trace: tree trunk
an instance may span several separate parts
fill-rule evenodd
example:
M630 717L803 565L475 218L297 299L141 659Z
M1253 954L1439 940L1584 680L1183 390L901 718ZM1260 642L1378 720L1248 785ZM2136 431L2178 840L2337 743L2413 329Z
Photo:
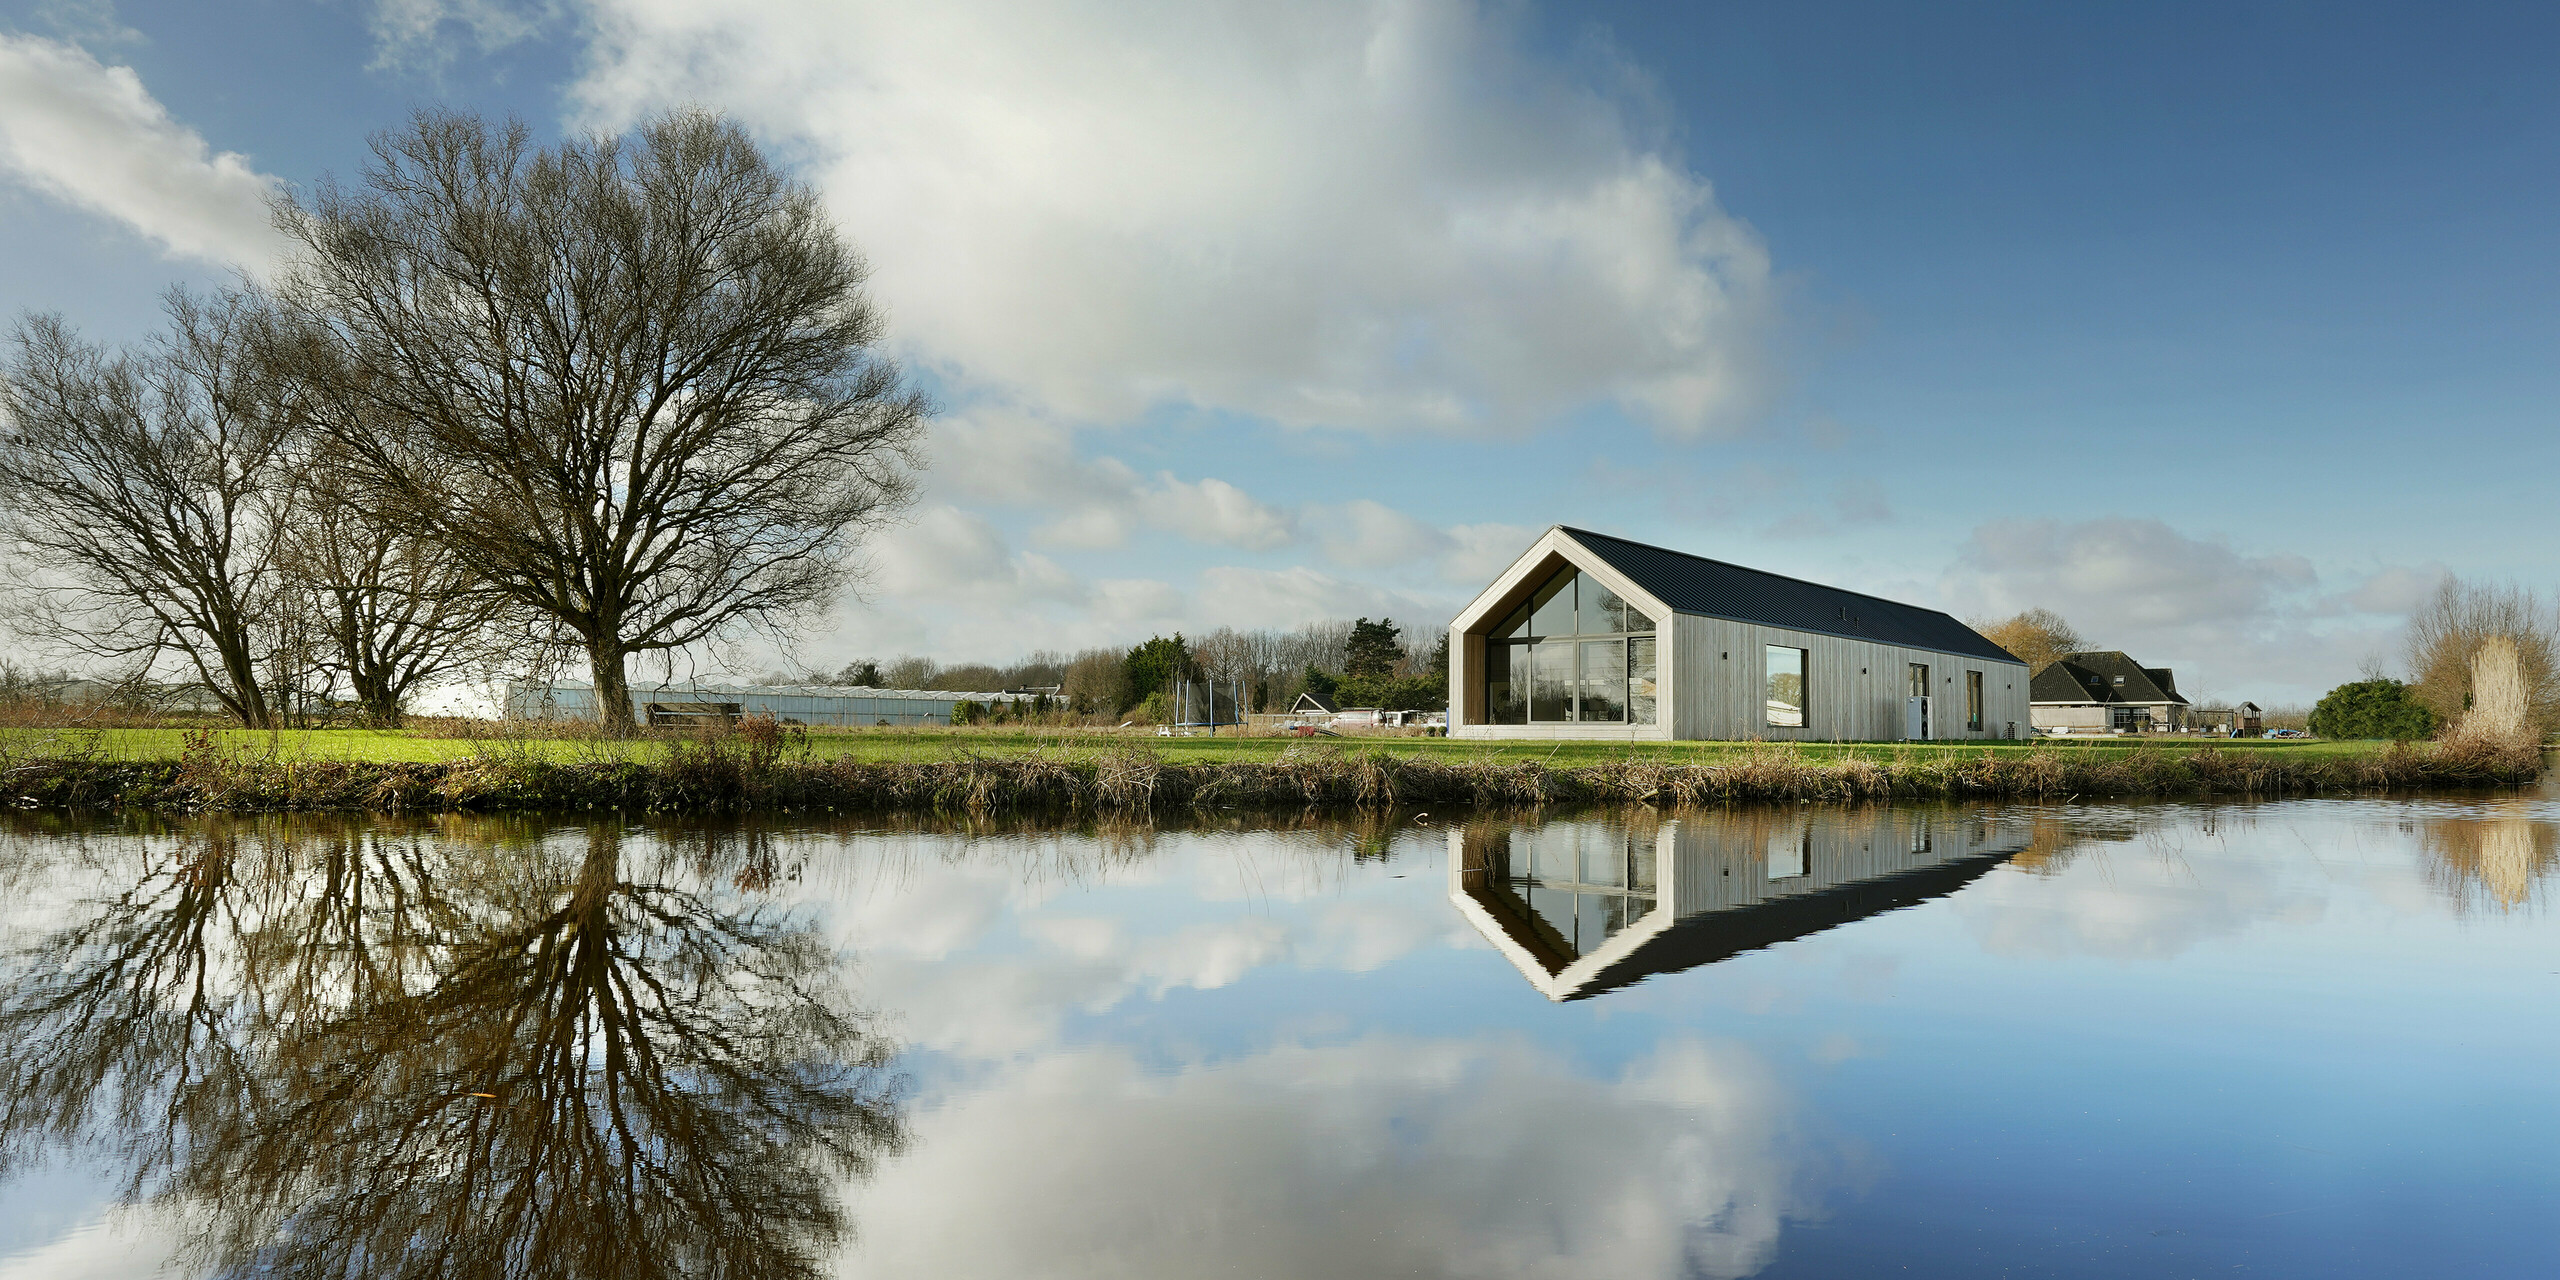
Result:
M365 709L367 717L376 727L394 729L403 727L404 718L399 698L391 691L388 680L379 673L350 672L350 678L359 702Z
M256 675L254 660L239 644L217 641L226 680L230 686L230 697L224 698L246 729L269 729L277 727L274 712ZM216 689L217 698L224 692Z
M608 729L623 735L636 734L637 726L623 655L618 648L602 644L590 644L589 649L590 666L600 721Z

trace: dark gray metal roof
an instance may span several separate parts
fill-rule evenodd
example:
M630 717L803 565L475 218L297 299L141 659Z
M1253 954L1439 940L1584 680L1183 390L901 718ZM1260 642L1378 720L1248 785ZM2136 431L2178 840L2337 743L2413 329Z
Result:
M2031 701L2039 703L2085 704L2185 704L2187 700L2175 692L2173 677L2164 688L2160 678L2171 676L2167 668L2143 668L2122 651L2087 651L2066 654L2036 674L2031 684Z
M1557 526L1591 552L1676 611L2010 663L2021 661L1947 613L1570 527Z

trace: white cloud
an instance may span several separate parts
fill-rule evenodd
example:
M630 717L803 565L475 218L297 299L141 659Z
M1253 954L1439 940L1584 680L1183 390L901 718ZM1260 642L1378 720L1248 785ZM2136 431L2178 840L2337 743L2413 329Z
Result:
M1331 1048L1288 1045L1230 1063L1163 1075L1113 1047L1049 1056L997 1076L964 1098L917 1116L911 1152L854 1193L861 1232L847 1265L868 1274L1190 1276L1742 1276L1767 1264L1798 1191L1787 1101L1759 1062L1737 1052L1673 1037L1615 1079L1585 1077L1569 1061L1510 1039L1428 1040L1376 1037Z
M1449 531L1451 544L1441 557L1440 568L1444 578L1462 586L1481 588L1519 557L1543 531L1529 527L1496 523L1453 526Z
M215 153L198 133L174 120L129 67L104 65L82 48L38 37L0 34L0 172L67 203L122 223L176 255L261 270L276 257L282 242L269 224L266 200L280 183L234 152Z
M2115 518L2072 523L2047 518L1996 522L1976 527L1953 574L1960 589L1994 614L2040 605L2058 610L2084 628L2145 630L2194 624L2247 621L2262 617L2280 597L2317 585L2310 561L2296 555L2246 555L2221 541L2190 538L2157 519Z
M2191 537L2156 519L2112 518L2073 523L2046 519L1995 522L1977 527L1940 585L1943 598L1965 616L2003 616L2028 607L2050 607L2069 619L2092 646L2124 649L2146 663L2176 667L2181 691L2277 702L2305 702L2353 675L2368 658L2397 651L2397 623L2369 620L2405 608L2432 578L2427 571L2380 571L2343 596L2323 593L2311 562L2298 554L2251 554L2221 540Z
M1043 555L1013 552L993 525L978 515L945 504L925 508L909 523L889 530L871 545L874 581L883 592L905 598L968 599L993 595L1009 600L1050 600L1081 604L1090 598L1090 588Z
M1293 627L1310 622L1359 616L1396 618L1410 638L1444 626L1456 612L1457 602L1425 598L1369 584L1350 582L1304 567L1274 571L1222 565L1202 572L1200 598L1204 616L1237 628Z
M507 0L377 0L370 20L377 47L376 67L437 67L450 59L456 36L467 37L484 55L536 37L562 17L561 5L553 0L514 4Z
M976 0L927 5L776 0L708 6L668 0L594 0L589 69L575 95L606 126L673 103L717 102L808 163L847 233L869 253L898 338L935 368L1076 420L1120 421L1158 404L1195 405L1297 424L1464 429L1529 425L1576 406L1612 401L1673 434L1711 431L1748 409L1760 392L1770 268L1758 236L1719 208L1706 181L1654 143L1623 101L1523 52L1513 10L1450 0L1013 5Z
M2435 593L2451 570L2442 564L2432 563L2419 567L2389 567L2371 574L2339 602L2343 607L2359 612L2390 615L2405 615L2414 611Z
M42 0L35 6L34 17L51 27L65 39L86 46L143 43L146 37L122 21L112 0Z

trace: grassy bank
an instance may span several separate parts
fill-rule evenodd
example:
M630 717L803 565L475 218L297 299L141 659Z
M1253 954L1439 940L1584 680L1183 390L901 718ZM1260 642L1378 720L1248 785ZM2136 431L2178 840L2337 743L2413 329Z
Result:
M1146 730L930 726L807 731L793 739L793 755L818 761L929 762L962 755L1093 754L1137 748L1171 763L1268 762L1312 744L1446 762L1538 762L1561 768L1645 760L1711 765L1741 758L1766 745L1743 742L1636 744L1585 741L1495 742L1415 736L1367 736L1312 740L1270 736L1158 737ZM476 723L461 731L338 729L268 731L160 728L0 728L0 757L77 756L128 761L177 761L206 732L222 751L285 760L384 763L459 763L498 753L570 764L658 763L676 746L699 741L691 735L646 736L634 739L508 733ZM2187 751L2206 747L2256 758L2361 757L2383 753L2386 743L2303 740L2189 740L2056 739L2025 743L1803 743L1797 749L1809 760L1892 757L1918 759L1941 754L2064 752L2079 758L2118 757L2141 751Z
M0 744L0 801L24 807L153 807L216 811L365 810L396 812L608 809L639 813L776 811L1133 814L1196 810L1498 805L1636 801L1671 804L1830 800L2282 795L2518 785L2539 775L2539 752L2489 754L2381 744L2225 745L2016 744L2011 746L1691 744L1640 748L1617 744L1485 744L1397 738L1366 747L1250 739L1126 739L952 734L927 751L876 734L827 752L819 740L746 735L633 743L484 740L447 759L349 758L289 749L284 735L193 735L174 753L120 752L107 740L31 755L23 738Z

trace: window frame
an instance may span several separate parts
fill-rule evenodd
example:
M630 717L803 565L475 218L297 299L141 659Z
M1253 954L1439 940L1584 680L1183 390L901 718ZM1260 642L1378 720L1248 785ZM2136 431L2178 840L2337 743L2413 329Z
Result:
M1653 717L1638 721L1633 642L1652 641L1658 661L1661 625L1581 565L1567 561L1532 586L1516 605L1483 633L1487 654L1479 685L1488 724L1531 726L1613 725L1648 729L1661 723L1658 697L1642 700ZM1582 718L1586 676L1582 659L1584 645L1613 641L1618 645L1617 719L1588 721ZM1559 645L1568 656L1563 712L1561 718L1540 718L1541 702L1536 693L1540 651ZM1644 630L1585 632L1580 629L1586 609L1579 596L1586 580L1606 593L1622 619L1646 623ZM1510 720L1498 716L1492 675L1496 664L1493 649L1513 645L1500 660L1520 706L1520 719ZM1566 595L1566 606L1554 611L1574 624L1570 631L1547 635L1535 629L1542 598L1553 609L1558 594ZM1560 579L1567 583L1568 590L1560 594L1553 589ZM1594 610L1609 612L1607 602L1594 602ZM1658 665L1655 677L1643 682L1658 687Z
M1980 732L1984 729L1986 712L1985 672L1970 669L1966 671L1966 689L1967 731Z
M1763 691L1764 727L1803 730L1810 729L1810 648L1792 645L1764 644L1764 672ZM1772 707L1777 704L1775 683L1781 673L1771 669L1770 660L1780 653L1795 654L1796 700L1792 705L1797 718L1795 723L1789 724L1776 719Z

